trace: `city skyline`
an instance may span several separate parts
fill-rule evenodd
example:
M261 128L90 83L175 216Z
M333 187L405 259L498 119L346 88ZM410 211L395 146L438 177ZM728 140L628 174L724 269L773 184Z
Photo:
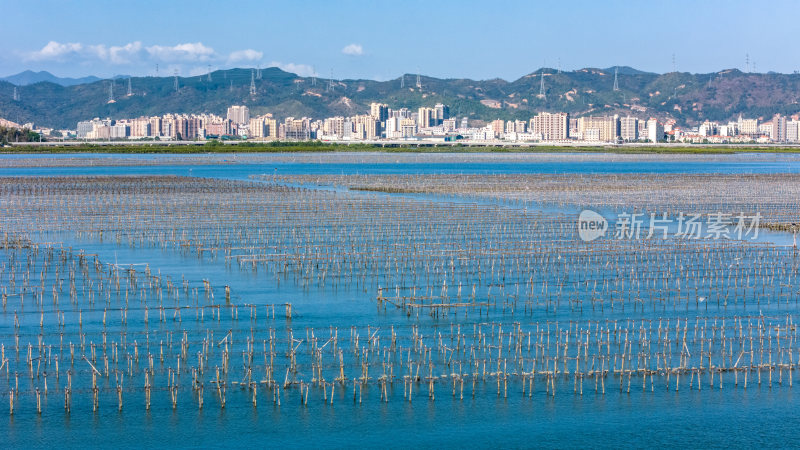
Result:
M420 144L443 143L534 145L538 143L566 145L589 143L683 142L728 144L735 143L800 143L800 118L797 114L787 117L777 113L767 120L740 116L734 121L705 120L700 126L683 127L674 119L660 120L654 117L644 118L634 115L589 115L576 117L564 112L539 112L528 120L479 120L470 125L468 117L451 117L449 105L420 106L417 111L404 107L393 109L388 104L372 102L368 113L320 118L287 116L282 120L271 113L252 115L246 105L230 105L224 117L211 113L183 113L120 118L82 120L77 123L77 131L61 130L68 139L88 141L111 141L167 139L192 142L221 139L268 141L387 142L394 144ZM41 129L38 134L51 134L52 130Z
M61 77L132 75L141 76L164 75L191 76L233 67L276 67L304 76L390 80L404 73L421 73L432 77L513 80L541 67L569 70L591 67L627 66L659 74L674 70L704 74L732 68L749 71L791 73L798 69L798 51L791 45L774 45L787 39L800 5L789 1L776 1L769 7L782 13L770 15L770 27L761 27L753 18L758 7L746 2L671 2L648 6L619 1L602 3L578 2L572 4L508 2L489 5L475 1L426 3L415 1L395 5L348 1L343 2L261 3L242 1L230 10L196 2L161 3L146 1L109 4L89 0L78 5L63 2L3 0L4 8L18 19L0 29L6 51L0 55L0 77L28 70L45 70Z

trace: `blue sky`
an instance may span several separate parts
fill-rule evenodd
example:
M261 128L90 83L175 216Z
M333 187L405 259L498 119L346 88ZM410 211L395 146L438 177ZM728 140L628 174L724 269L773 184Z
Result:
M758 72L800 70L800 46L796 45L800 1L772 0L768 5L753 1L560 1L385 0L377 1L334 0L320 1L185 1L181 0L139 1L0 0L0 44L0 77L29 69L50 71L59 76L154 75L156 63L162 76L178 70L182 76L202 74L211 68L278 66L305 76L315 71L320 77L350 78L393 79L404 73L421 73L438 77L499 78L513 80L544 65L570 70L579 68L624 65L655 72L671 72L673 53L679 71L710 72L734 67L745 69L745 54L749 54Z

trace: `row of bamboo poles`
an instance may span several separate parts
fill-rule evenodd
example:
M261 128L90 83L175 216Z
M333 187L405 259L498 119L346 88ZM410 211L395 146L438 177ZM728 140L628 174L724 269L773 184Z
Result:
M355 195L266 183L174 177L56 177L43 179L0 179L0 190L8 200L1 205L0 221L6 229L23 230L40 242L65 240L67 234L74 238L114 242L132 248L160 248L250 271L276 284L335 293L359 290L374 297L404 297L413 305L423 298L441 304L499 305L505 311L627 312L706 311L732 308L742 312L795 305L797 298L797 250L790 247L724 240L605 240L587 244L577 240L574 216L534 212L492 205Z
M4 229L0 246L0 395L8 401L9 413L49 410L63 398L63 410L137 407L203 407L207 398L223 409L229 399L239 402L332 402L336 399L406 400L443 396L481 396L555 396L556 392L639 392L707 389L791 386L800 360L794 322L798 296L798 255L794 248L724 240L648 240L579 242L571 215L527 211L504 193L498 205L478 202L479 187L471 186L443 201L301 187L305 179L257 182L162 176L0 178L0 226ZM240 298L230 285L164 273L147 265L124 267L58 242L79 240L110 242L134 252L143 247L192 256L219 269L252 274L288 293L313 291L316 300L305 304ZM349 293L354 299L353 311L374 303L376 315L349 320L348 308L323 317L309 318L328 293ZM794 201L775 195L767 212L782 221L789 217ZM771 180L750 179L751 187L770 186ZM710 206L741 207L742 203L713 201Z

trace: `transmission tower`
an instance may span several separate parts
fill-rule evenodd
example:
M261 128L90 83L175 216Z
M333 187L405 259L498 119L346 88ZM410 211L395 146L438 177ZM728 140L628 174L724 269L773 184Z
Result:
M178 71L176 68L174 71L174 89L176 93L179 89L178 72Z
M401 84L400 88L403 89L404 89L405 81L405 75L404 73L401 77Z
M422 86L420 72L418 67L416 78L416 86L418 89L422 89Z
M676 57L674 52L672 55L672 70L673 72L677 72Z
M311 83L312 87L315 87L316 85L316 72L314 67L312 65L312 78Z
M746 72L749 73L750 73L750 68L749 53L746 53Z
M127 96L129 97L133 95L132 90L131 78L129 77L127 81L128 81L127 92Z
M159 75L159 66L157 63L155 69L156 75L157 78Z
M108 91L108 102L106 103L114 103L115 101L113 95L113 88L114 82L112 79L110 82L109 80Z
M250 95L255 97L256 93L255 78L255 74L253 70L251 68L251 76L250 91Z
M211 65L208 65L207 81L211 82L212 80L211 69Z
M262 72L259 64L257 67L257 71L256 78L259 80L263 79L262 78Z
M326 91L329 92L334 92L333 71L331 70L327 88Z
M540 73L540 87L539 96L546 100L546 95L544 81L544 69L542 69Z
M18 94L18 89L15 85L13 92L13 100L15 101L19 101L20 99L19 92Z
M613 91L619 91L618 80L618 67L615 67L614 81L613 86Z

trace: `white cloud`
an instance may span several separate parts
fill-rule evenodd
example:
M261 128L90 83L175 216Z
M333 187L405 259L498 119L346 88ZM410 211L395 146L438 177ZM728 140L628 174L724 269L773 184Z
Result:
M138 40L119 46L100 44L62 43L54 41L49 41L42 49L28 53L25 59L33 61L64 61L67 57L84 61L98 60L104 62L117 65L132 64L140 62L148 57L152 59L169 63L186 62L205 62L218 59L214 49L199 42L193 43L184 43L171 46L154 45L145 47Z
M362 45L353 43L344 47L341 51L342 53L346 55L357 56L363 55L363 49Z
M173 61L182 61L191 62L212 60L215 56L213 48L205 46L200 42L188 43L178 44L174 46L166 46L156 45L150 46L145 49L150 56L157 59L168 62Z
M142 46L141 42L138 41L130 43L123 46L110 46L108 53L110 62L114 64L128 64L133 62L133 60L138 58L142 51Z
M62 60L66 56L78 54L84 49L81 43L61 43L54 41L50 41L40 50L31 52L25 56L27 60L35 61Z
M192 75L201 75L207 72L209 63L219 69L243 63L254 64L263 60L264 52L250 48L237 50L224 54L218 53L212 48L200 42L181 43L174 45L145 45L140 40L118 45L50 41L40 49L21 54L24 60L41 63L66 63L80 65L96 72L121 70L118 66L131 66L138 67L159 64L163 73L172 73L172 69L179 69L181 73L188 73ZM285 63L273 61L270 65L303 76L315 75L313 67L309 65L296 63Z
M304 64L288 63L284 63L273 61L269 63L269 66L277 67L284 71L294 73L300 76L307 77L316 75L313 67L309 65Z
M141 42L137 41L121 46L113 46L107 47L103 44L93 45L87 45L85 48L87 55L110 63L119 65L126 64L131 64L140 58L143 49Z
M258 51L251 49L245 49L232 52L228 58L228 63L247 62L251 62L261 60L263 57L263 52Z

